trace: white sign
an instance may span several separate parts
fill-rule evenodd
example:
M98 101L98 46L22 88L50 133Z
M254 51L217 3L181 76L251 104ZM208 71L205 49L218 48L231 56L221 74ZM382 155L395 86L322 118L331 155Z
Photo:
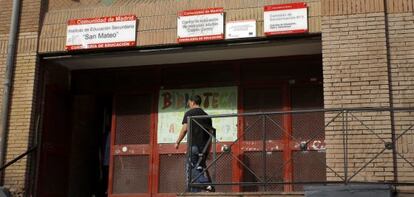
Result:
M124 47L136 45L136 16L132 15L128 15L126 16L121 16L103 17L97 18L77 19L73 19L68 21L67 31L66 48L68 50L96 48Z
M224 12L223 8L208 8L210 9L190 10L180 12L177 21L177 40L179 43L188 42L194 42L216 40L220 40L224 38Z
M227 22L226 25L226 39L232 39L243 38L256 37L256 21L254 20L248 20L244 21L235 21Z
M157 143L175 143L179 135L184 115L188 108L186 108L187 99L193 95L199 95L202 99L201 107L210 115L225 114L237 114L237 87L234 86L230 87L219 87L195 89L183 89L161 90L159 95L158 110ZM229 117L227 118L212 118L213 126L216 130L217 138L219 142L233 141L237 139L237 117Z
M273 35L290 34L303 33L308 32L308 23L307 8L306 3L291 3L293 4L272 5L264 7L264 31L265 35Z

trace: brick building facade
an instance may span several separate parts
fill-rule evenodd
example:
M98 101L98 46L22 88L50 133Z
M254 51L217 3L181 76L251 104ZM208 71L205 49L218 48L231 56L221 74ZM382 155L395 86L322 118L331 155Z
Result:
M323 82L323 100L325 108L382 107L414 107L414 0L301 0L309 6L309 35L321 35ZM182 10L215 7L224 7L226 21L253 19L257 20L257 37L265 38L263 31L263 6L267 5L299 2L295 0L181 0L177 1L159 0L95 0L91 1L81 0L22 0L22 4L12 90L6 160L10 160L22 153L34 143L34 133L36 129L36 121L42 110L38 108L42 100L39 70L43 67L41 59L46 56L71 54L65 51L66 29L68 19L133 14L138 17L137 36L137 47L168 46L177 44L177 13ZM392 117L397 134L403 132L407 125L413 124L412 113L404 112L395 113L393 118L389 112L362 112L357 115L368 122L365 123L383 136L390 135ZM28 156L6 169L3 182L18 196L28 192L33 185L34 162ZM394 178L391 152L385 152L371 166L355 177L356 180L387 181ZM0 0L0 43L0 82L3 83L12 0ZM341 141L335 138L336 126L332 125L326 129L326 164L341 172L343 165L343 149L338 145ZM376 154L362 151L367 147L378 145L376 137L364 139L364 145L351 147L349 152L352 163L362 163L367 159L360 156ZM414 149L412 135L400 141L397 147L411 159ZM401 162L402 173L397 174L400 180L414 180L414 174L412 168ZM327 170L327 180L336 180L335 175ZM350 124L350 130L358 130L362 126ZM348 139L357 143L360 136L357 135ZM359 166L350 169L350 173L357 171ZM324 117L327 121L333 117L328 115Z

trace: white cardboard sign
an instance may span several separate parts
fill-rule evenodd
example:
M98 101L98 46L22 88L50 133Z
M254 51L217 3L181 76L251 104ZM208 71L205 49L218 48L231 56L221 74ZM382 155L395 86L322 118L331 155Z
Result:
M252 37L256 37L256 21L254 20L247 20L243 21L235 21L227 22L226 25L226 39L248 38Z
M136 26L137 20L135 15L127 15L125 16L115 16L95 18L76 19L72 19L68 21L67 31L66 48L68 50L86 49L95 48L125 47L132 46L136 46Z

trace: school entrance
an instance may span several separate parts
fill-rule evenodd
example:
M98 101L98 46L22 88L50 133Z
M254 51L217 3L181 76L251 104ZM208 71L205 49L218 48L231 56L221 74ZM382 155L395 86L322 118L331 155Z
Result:
M179 149L174 149L174 143L178 135L187 97L192 94L199 94L203 99L202 107L212 114L236 114L256 112L277 112L323 108L322 65L320 38L314 38L248 43L220 46L210 46L161 49L150 49L132 52L122 51L100 54L75 54L71 57L47 58L42 59L43 72L43 126L37 192L39 196L142 196L173 196L186 190L185 176L186 144L182 143ZM262 124L257 126L255 117L236 117L213 120L219 140L214 151L222 153L229 144L233 144L229 154L223 155L214 168L214 179L218 182L254 182L258 174L269 174L273 181L293 182L300 180L326 180L326 166L315 161L325 161L324 142L324 114L315 112L304 115L279 115L272 118L273 124ZM303 191L302 185L271 185L267 186L222 184L216 187L217 192L253 192L260 191L283 192ZM302 156L297 145L308 140L315 140L314 148ZM262 169L260 159L264 155L267 169ZM290 162L294 158L301 162ZM266 154L261 154L265 148Z

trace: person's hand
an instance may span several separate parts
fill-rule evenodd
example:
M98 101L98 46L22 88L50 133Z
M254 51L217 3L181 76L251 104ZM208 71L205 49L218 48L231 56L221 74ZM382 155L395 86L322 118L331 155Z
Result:
M179 143L175 143L175 149L178 149L179 147Z

